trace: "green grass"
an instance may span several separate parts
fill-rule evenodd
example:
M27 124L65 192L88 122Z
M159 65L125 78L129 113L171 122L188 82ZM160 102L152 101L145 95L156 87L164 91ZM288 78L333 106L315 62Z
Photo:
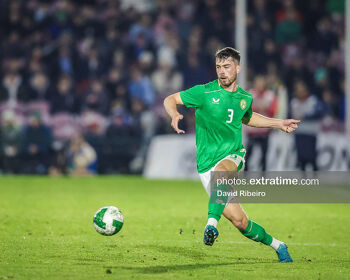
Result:
M340 204L248 204L243 206L251 218L264 226L269 233L289 244L290 252L295 262L291 264L279 264L275 253L271 248L251 241L245 238L224 219L219 224L220 237L213 247L205 247L202 243L202 235L206 221L207 203L208 199L199 182L185 181L155 181L134 177L62 178L16 177L1 177L0 185L0 279L184 279L350 279L350 214L350 205ZM111 237L100 236L93 228L92 217L97 209L108 205L118 206L123 212L125 223L120 233Z

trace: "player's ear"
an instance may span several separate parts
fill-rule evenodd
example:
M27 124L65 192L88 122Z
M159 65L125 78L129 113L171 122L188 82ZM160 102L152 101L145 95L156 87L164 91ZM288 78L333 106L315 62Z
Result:
M236 70L238 74L241 70L241 66L239 64L236 66Z

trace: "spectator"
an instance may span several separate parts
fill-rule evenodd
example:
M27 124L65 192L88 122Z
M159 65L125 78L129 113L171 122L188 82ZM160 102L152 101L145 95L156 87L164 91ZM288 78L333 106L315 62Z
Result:
M248 30L247 34L249 39L248 38L249 45L248 43L249 61L254 64L254 69L259 73L263 73L266 61L268 59L265 55L261 55L261 51L265 48L265 54L267 49L269 51L274 47L274 43L270 39L268 44L265 39L273 37L271 23L268 18L272 18L270 12L267 8L264 0L254 0L252 9L254 13L248 16Z
M143 34L147 42L150 44L153 39L153 32L151 24L152 24L152 19L150 15L148 14L142 14L137 22L131 26L129 33L129 40L133 43L137 42L138 35Z
M104 153L107 165L106 168L107 173L113 172L118 172L129 173L129 163L135 156L139 146L139 141L141 132L141 128L131 123L131 118L128 113L121 109L114 111L112 118L111 124L107 128L105 136Z
M338 104L339 102L336 95L334 93L331 89L327 88L325 88L322 92L321 97L322 95L322 100L325 105L327 109L327 115L332 118L335 118L339 113L339 108Z
M47 174L48 168L50 161L50 151L52 144L52 133L50 128L43 124L41 114L38 112L33 112L30 116L29 120L29 124L24 128L22 141L22 145L23 157L25 164L23 168L24 173L29 174Z
M55 141L53 145L53 154L51 162L49 167L48 174L51 176L60 176L65 175L69 172L67 172L68 168L67 156L68 142L59 141Z
M179 17L178 23L177 30L178 28L179 35L182 40L187 40L185 39L189 37L193 24L194 20L194 14L196 10L195 5L196 4L191 1L182 1L184 2L177 6L178 12L178 19Z
M63 74L72 75L75 73L74 60L71 48L68 46L62 46L59 50L57 61L57 65L58 69L57 73L54 74L58 75Z
M152 52L150 51L145 51L138 57L138 61L137 62L142 72L145 76L149 76L152 74L154 61L154 57Z
M188 53L187 58L187 62L183 69L182 69L184 77L184 86L185 88L189 88L196 84L206 83L209 79L208 71L206 67L200 62L200 58L198 53Z
M135 173L140 173L144 164L146 158L146 154L152 137L154 136L156 128L156 121L154 113L148 109L146 105L139 99L132 100L132 112L134 128L135 126L140 132L138 142L140 146L133 160L130 164L131 170Z
M100 115L96 115L95 113L87 112L83 118L84 136L85 140L89 143L96 153L97 169L98 173L104 173L104 163L103 152L104 136L106 128L106 120Z
M332 14L339 14L344 13L345 9L345 1L333 0L327 0L326 7L328 11Z
M67 157L68 161L69 170L69 174L73 176L87 176L96 174L97 170L97 158L95 150L85 140L81 135L76 135L72 140L69 148Z
M20 170L20 162L21 140L21 129L18 123L18 121L14 112L9 110L3 112L1 117L0 138L0 156L1 160L0 165L5 173L18 173Z
M250 90L253 96L254 101L252 107L253 111L268 117L274 117L277 112L278 100L274 92L268 89L266 83L265 77L261 75L256 77L254 83L254 88ZM262 155L260 161L259 166L262 166L262 171L266 171L266 161L268 150L268 138L271 130L262 128L258 129L253 127L247 127L248 140L247 149L247 155L246 155L248 163L251 156L252 152L254 146L260 146ZM247 170L249 170L249 163L247 166Z
M327 71L325 68L318 68L314 73L313 81L314 87L314 91L318 98L321 99L322 97L322 93L325 89L330 87L329 84L328 72Z
M30 82L29 94L28 99L31 101L47 101L49 100L51 91L49 81L47 76L42 72L37 72L31 77Z
M294 89L294 85L295 81L302 79L305 79L305 81L310 89L314 85L311 73L308 70L305 65L305 63L302 57L297 54L294 58L291 59L291 63L289 67L285 67L285 70L283 74L283 78L286 82L287 90L288 88L288 93L291 95ZM289 96L289 100L293 97Z
M128 111L130 111L131 105L131 99L130 95L128 91L127 85L123 83L119 84L118 84L115 89L114 94L112 97L112 113L115 107L121 107L127 110Z
M132 99L141 99L144 103L148 105L152 105L154 103L155 99L155 94L153 86L150 79L148 77L144 76L142 72L137 68L136 67L131 69L131 81L129 84L129 89Z
M320 52L327 56L329 56L332 50L337 48L338 46L338 39L336 34L332 30L332 25L331 21L328 17L324 17L318 22L317 26L317 30L314 35L313 40L310 41L311 45L316 52Z
M297 152L298 165L301 170L305 171L308 164L310 164L314 171L318 171L317 160L317 153L316 149L317 145L317 134L320 130L320 120L326 114L326 109L323 103L315 96L310 94L307 85L302 81L300 80L295 83L294 92L294 96L291 102L291 114L292 118L301 120L299 127L295 134L295 141Z
M157 99L162 101L168 94L173 92L177 92L183 88L183 77L181 73L175 69L175 56L171 53L164 53L168 51L164 50L158 58L158 67L154 72L152 76L152 81L156 91L157 95Z
M289 107L288 99L288 95L287 90L285 86L282 81L277 74L277 70L275 69L271 69L271 67L269 72L268 70L267 81L267 87L276 93L277 98L278 102L277 108L277 112L275 115L276 118L282 119L286 119L288 115L288 105Z
M111 99L113 99L113 95L116 90L116 87L125 82L126 79L123 74L123 71L117 67L111 67L109 71L106 83L106 88L111 95Z
M266 73L268 64L270 63L279 64L281 63L281 58L279 54L278 55L278 50L276 45L274 41L271 39L266 39L264 45L264 54L263 58L264 66L263 68L265 73Z
M300 11L296 9L294 0L286 0L282 2L283 7L281 9L280 8L276 14L276 21L279 22L286 20L288 17L288 12L293 12L296 16L296 20L301 23L302 23L302 15Z
M60 77L57 84L56 89L52 95L50 99L51 103L51 113L53 114L65 112L66 113L77 113L78 109L76 105L74 93L72 89L72 82L69 76L65 75Z
M109 113L109 96L107 92L105 91L104 86L102 80L95 79L92 83L90 89L86 95L83 106L83 110L92 110L101 114L106 115Z
M302 32L302 28L300 22L298 21L298 17L296 11L293 9L287 9L286 12L284 19L279 22L276 27L276 40L277 44L282 45L288 44L291 43L297 43L300 41Z
M99 52L97 47L93 46L94 47L91 47L86 58L85 60L84 58L82 65L86 71L86 77L89 78L100 78L103 73L105 68L101 60Z
M168 11L164 10L162 10L159 14L156 21L154 25L154 36L156 40L157 45L162 45L166 43L166 37L167 39L169 33L174 34L178 33L177 32L177 25L173 17L171 17Z
M0 103L3 102L7 102L12 105L16 105L19 102L27 102L29 99L28 93L24 85L23 79L19 73L10 71L5 74L0 86Z

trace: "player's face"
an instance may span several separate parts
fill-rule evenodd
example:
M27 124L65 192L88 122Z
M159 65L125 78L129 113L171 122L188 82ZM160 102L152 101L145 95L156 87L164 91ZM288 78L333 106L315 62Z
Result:
M236 61L231 57L230 57L226 59L216 59L216 69L217 75L221 85L225 87L229 87L230 86L235 82L236 82L237 76L240 70L240 66L237 61Z

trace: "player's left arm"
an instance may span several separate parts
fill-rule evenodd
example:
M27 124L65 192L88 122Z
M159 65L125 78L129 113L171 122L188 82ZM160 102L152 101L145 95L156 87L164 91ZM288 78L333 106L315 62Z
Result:
M281 119L272 118L266 117L262 115L255 112L253 112L250 119L248 120L243 120L243 123L247 125L252 127L263 128L274 128L279 129L287 133L290 133L294 131L298 128L298 123L300 123L300 120L290 119L283 120Z

